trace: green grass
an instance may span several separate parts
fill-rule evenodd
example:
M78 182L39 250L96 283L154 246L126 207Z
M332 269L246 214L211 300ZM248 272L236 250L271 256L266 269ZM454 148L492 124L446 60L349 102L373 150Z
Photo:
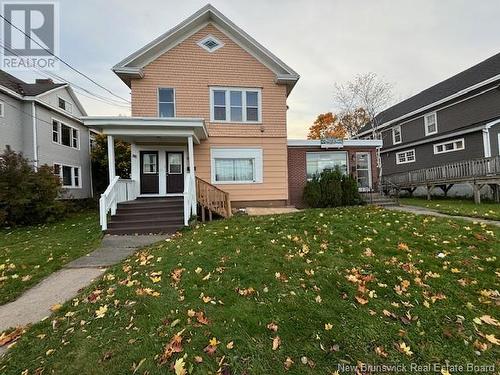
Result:
M3 358L0 367L1 374L34 373L37 368L45 374L173 374L173 362L183 360L190 374L215 374L220 368L222 374L331 374L340 363L355 365L359 362L374 364L442 363L492 365L499 357L498 347L486 340L499 329L492 325L475 323L473 319L488 315L498 318L498 279L499 229L481 225L364 207L340 209L308 210L294 214L263 217L238 217L197 227L170 241L165 241L142 250L123 263L109 270L104 277L65 305L49 319L32 327ZM182 337L182 352L175 353L160 366L159 358L176 332ZM188 310L204 313L210 322L205 325L188 316ZM220 342L212 356L203 351L214 337ZM395 348L403 342L413 353L410 357ZM177 284L170 276L177 269L184 269ZM294 362L288 372L283 368L287 356ZM271 344L277 335L282 344L274 351ZM271 322L279 326L276 333L265 327ZM100 317L95 313L105 306L108 310ZM387 354L387 359L376 353L376 347ZM149 293L158 292L160 296L144 295L144 287ZM325 330L325 324L332 324L332 330Z
M0 305L15 299L26 290L36 284L42 279L62 267L66 263L91 251L98 245L101 235L97 215L93 212L77 213L59 222L36 226L7 229L0 229Z
M484 202L480 204L475 204L473 200L463 199L442 199L434 198L430 201L422 198L401 198L400 200L402 204L428 208L443 213L453 215L474 217L495 220L500 220L500 203Z

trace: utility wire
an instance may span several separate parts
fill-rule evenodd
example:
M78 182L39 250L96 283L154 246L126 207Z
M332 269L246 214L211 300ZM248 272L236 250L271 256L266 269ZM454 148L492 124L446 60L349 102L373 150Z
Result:
M105 97L91 91L60 76L54 73L48 72L35 67L31 68L35 70L46 77L51 78L62 81L71 85L76 88L89 94L90 95L85 95L84 93L77 90L80 94L88 98L100 101L110 105L117 106L130 109L130 105L117 100ZM3 44L3 42L0 38L0 46L9 51L16 56L22 57L19 55Z
M75 68L58 56L53 53L49 50L43 46L24 31L19 28L11 22L0 13L0 18L22 33L44 50L57 59L72 70L84 77L102 89L106 91L112 95L130 104L130 101L116 94L112 91L108 89L104 86L100 84L86 74Z

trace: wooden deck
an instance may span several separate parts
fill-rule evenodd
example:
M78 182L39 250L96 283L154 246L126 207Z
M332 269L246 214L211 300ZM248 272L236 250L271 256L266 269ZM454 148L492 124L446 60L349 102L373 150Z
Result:
M449 189L455 184L469 183L473 187L475 203L480 203L480 191L482 187L488 185L493 189L495 201L499 202L500 198L500 156L494 156L451 163L438 166L385 176L383 182L385 186L399 190L407 190L411 195L417 187L422 186L427 187L427 196L430 200L432 190L437 187L441 188L446 195Z

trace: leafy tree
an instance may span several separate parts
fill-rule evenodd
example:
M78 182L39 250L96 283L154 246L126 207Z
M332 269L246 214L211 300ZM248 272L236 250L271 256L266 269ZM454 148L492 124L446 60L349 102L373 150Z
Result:
M339 121L341 126L347 134L349 138L357 134L360 129L368 123L371 122L367 112L362 108L357 108L350 112L343 112L341 116Z
M7 148L0 156L0 224L15 225L24 225L40 223L54 220L64 213L64 204L58 198L62 190L61 183L59 177L54 174L52 168L46 165L40 166L36 172L27 159L23 157L21 153L17 153Z
M108 159L107 144L107 139L106 135L99 134L95 138L92 149L91 155L92 163L93 183L94 189L96 193L102 193L109 184ZM123 178L129 178L131 171L131 157L130 144L122 141L115 140L115 166L117 175Z
M330 112L318 115L312 126L309 129L308 139L335 138L341 139L345 138L347 134L338 117Z

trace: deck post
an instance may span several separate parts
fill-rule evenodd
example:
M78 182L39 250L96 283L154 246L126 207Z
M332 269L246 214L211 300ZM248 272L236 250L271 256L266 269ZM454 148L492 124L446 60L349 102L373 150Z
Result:
M480 188L481 188L479 184L475 183L474 182L473 187L474 201L476 204L480 204L481 202L480 192Z
M109 179L109 184L113 180L116 175L115 159L114 142L114 137L108 134L107 139L108 163Z
M431 200L431 196L432 186L431 185L427 185L427 200L431 201L429 200Z
M493 195L494 200L496 203L500 203L500 184L494 184Z

